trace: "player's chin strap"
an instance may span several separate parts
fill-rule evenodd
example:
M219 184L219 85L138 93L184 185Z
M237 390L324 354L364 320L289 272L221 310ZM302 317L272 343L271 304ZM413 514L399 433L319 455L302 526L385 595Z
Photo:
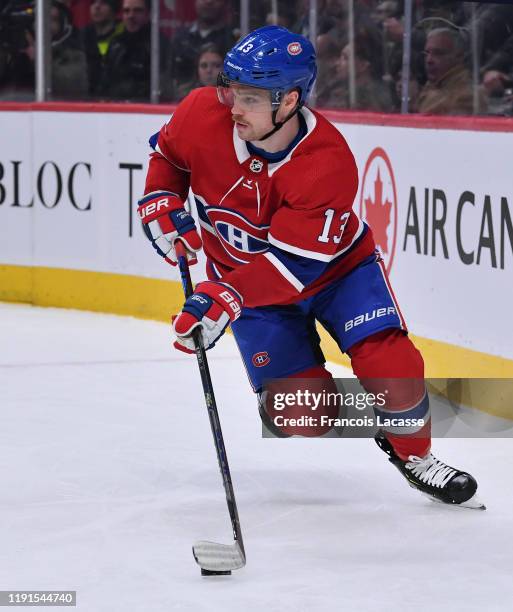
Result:
M274 126L272 130L257 140L262 143L262 140L265 140L274 134L286 124L293 116L297 114L302 106L301 102L298 102L293 110L287 115L283 121L276 121L277 115L280 108L279 103L277 108L273 112L272 117L272 121ZM301 90L297 87L290 91L298 91L298 98L301 97ZM275 101L277 102L281 102L281 98Z
M279 108L275 109L272 113L272 121L274 128L257 141L260 142L265 140L282 128L284 124L290 120L293 116L297 114L302 105L298 103L291 113L282 121L278 122L276 120L277 115Z

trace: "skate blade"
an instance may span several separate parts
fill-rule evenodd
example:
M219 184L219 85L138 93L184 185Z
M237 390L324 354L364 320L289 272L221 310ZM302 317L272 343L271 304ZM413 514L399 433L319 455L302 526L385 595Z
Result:
M447 506L458 507L462 507L475 510L486 510L485 504L480 501L476 494L468 500L459 504L451 504L440 500L426 493L423 493L427 498L434 502Z

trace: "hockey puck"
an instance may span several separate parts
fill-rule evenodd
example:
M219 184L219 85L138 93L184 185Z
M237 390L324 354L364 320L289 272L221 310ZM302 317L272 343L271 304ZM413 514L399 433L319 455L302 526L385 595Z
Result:
M227 575L231 575L231 571L230 570L226 571L217 571L209 570L202 568L201 569L201 575L204 576L208 576Z

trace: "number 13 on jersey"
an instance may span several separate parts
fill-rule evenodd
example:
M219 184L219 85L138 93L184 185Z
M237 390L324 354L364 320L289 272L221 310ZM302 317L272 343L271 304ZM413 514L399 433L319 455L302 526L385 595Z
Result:
M333 241L337 244L341 242L344 230L350 215L350 212L346 212L340 215L340 225L338 229L336 234L331 235L331 228L335 214L335 210L330 208L325 211L325 216L326 218L322 232L318 237L318 241L324 243L328 243L330 240L330 236Z

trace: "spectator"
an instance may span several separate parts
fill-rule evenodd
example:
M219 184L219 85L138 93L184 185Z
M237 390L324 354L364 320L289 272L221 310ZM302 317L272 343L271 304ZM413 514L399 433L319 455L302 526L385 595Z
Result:
M296 0L295 5L296 21L291 25L291 30L306 37L309 37L310 31L309 25L310 9L310 0ZM320 17L324 12L325 0L317 0L317 13Z
M347 34L348 12L347 0L325 0L323 10L318 13L318 30L319 34L323 34L331 30L335 30L343 34L347 41Z
M53 0L50 12L50 26L52 45L52 66L51 70L52 76L52 97L56 99L84 99L87 95L88 90L87 63L85 54L72 26L71 14L66 5L58 0Z
M333 37L328 33L318 35L316 43L316 49L318 72L315 86L316 90L316 105L323 108L330 100L331 91L334 87L334 79L335 81L341 54L341 45L335 41Z
M500 6L496 6L480 7L482 13L477 16L478 39L482 44L482 53L483 71L492 70L499 70L505 72L511 71L513 63L513 6L509 5Z
M82 0L61 0L68 8L70 12L72 20L72 23L75 28L82 29L89 23L90 17L89 5L89 1L85 2Z
M401 111L403 88L402 77L403 75L401 66L394 73L393 71L392 92L393 104L396 111L399 112ZM417 100L420 88L418 80L415 76L415 72L410 72L408 83L408 112L417 112Z
M87 58L90 94L94 96L101 94L100 87L103 80L103 74L105 70L106 59L110 44L115 35L123 33L123 24L117 21L116 17L118 10L118 0L92 0L90 7L90 24L81 30L81 36L82 42Z
M324 9L318 13L318 30L319 34L330 33L339 44L346 44L349 39L349 4L348 0L325 0ZM377 27L371 17L371 11L364 1L360 2L354 2L354 29L355 35L361 32L365 32L367 36L379 37L379 32Z
M427 77L427 82L421 90L418 97L418 111L422 113L435 114L472 114L474 110L473 105L473 89L470 74L464 63L465 53L465 42L457 29L438 28L428 32L425 47L425 66ZM485 104L482 92L480 92L479 107L477 111L485 109Z
M364 30L355 36L354 46L355 94L355 103L352 108L380 112L390 112L393 108L393 104L390 89L381 79L381 60L379 52L375 45L375 39ZM324 99L318 99L319 105L335 108L351 108L349 85L350 61L350 48L348 44L342 48L337 66L337 77Z
M179 100L183 99L191 90L199 87L210 86L216 86L218 74L222 69L224 56L213 43L207 43L201 47L196 64L195 78L190 82L182 84L177 90L177 96Z
M376 5L371 13L371 18L378 28L381 35L381 50L383 65L383 76L389 83L392 81L391 64L395 63L398 57L402 57L403 37L401 20L404 9L401 2L397 0L383 0Z
M381 0L373 7L370 13L371 18L378 27L382 27L383 23L390 18L400 18L404 8L398 0Z
M86 97L88 85L85 55L73 29L70 12L66 5L58 0L52 0L50 11L51 54L52 61L51 70L51 92L54 99L78 99ZM9 47L2 45L3 54L0 53L0 81L2 88L2 99L33 100L35 87L35 53L33 20L28 18L15 31L16 35L8 41Z
M508 43L509 50L512 56L511 65L503 69L491 69L487 68L484 72L483 77L483 84L488 95L493 96L502 96L504 93L505 87L511 87L513 80L513 38L510 45Z
M25 16L18 14L15 18L7 6L0 11L0 100L32 100L34 96L34 28L32 12L27 10Z
M189 28L182 28L177 31L173 39L172 51L173 63L173 77L178 87L190 81L195 69L194 62L202 46L207 43L214 43L223 55L232 47L236 40L233 28L228 25L227 21L230 1L226 0L195 0L197 19Z
M267 12L265 20L265 25L279 25L289 29L295 25L297 19L295 7L289 3L282 3L278 4L277 15L271 11Z
M484 87L488 95L494 97L499 97L503 96L506 88L510 88L513 81L513 6L493 4L489 6L483 3L476 7L475 12L477 38L481 52L479 58ZM467 27L470 28L472 24L470 19Z
M430 30L437 28L451 26L457 27L464 24L465 16L464 3L445 0L424 0L420 2L414 2L413 11L413 21L414 25L411 35L411 58L410 69L418 75L420 85L427 81L424 69L424 50L426 39L426 33ZM375 22L381 25L384 38L386 42L387 52L384 56L384 73L386 80L397 75L397 64L402 61L402 57L404 30L404 0L381 0L371 15Z
M325 0L324 10L319 13L318 19L320 39L325 33L341 49L349 43L349 5L348 0ZM370 59L374 68L378 69L380 79L383 73L383 53L381 47L382 36L379 28L371 18L371 10L367 3L363 1L354 4L354 27L353 32L354 38L366 39L364 43L372 49L373 55Z
M151 35L150 20L151 0L123 0L122 10L124 31L112 39L107 53L101 89L106 97L119 100L150 101ZM161 36L160 45L161 71L164 61L168 54L166 40Z
M416 11L418 19L438 21L444 20L449 22L458 26L463 26L465 22L465 3L458 0L424 0L421 2L417 3Z

